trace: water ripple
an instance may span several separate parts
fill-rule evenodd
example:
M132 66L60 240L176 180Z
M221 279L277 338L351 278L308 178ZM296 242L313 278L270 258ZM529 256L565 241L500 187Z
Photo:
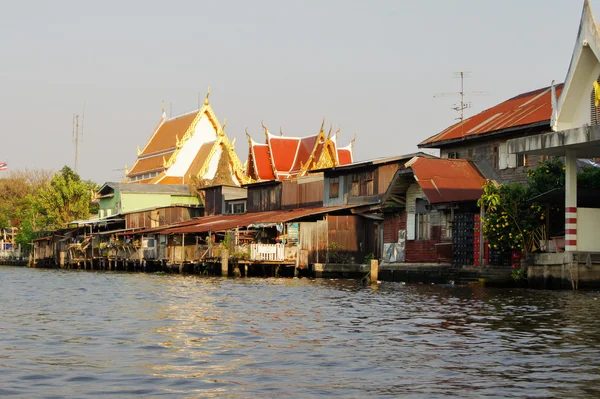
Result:
M125 398L132 397L237 398L260 397L310 398L333 397L355 398L378 397L430 398L598 398L600 392L600 330L598 293L514 290L384 283L374 289L362 287L354 281L293 279L228 279L178 276L41 270L1 267L0 278L0 397L87 398L98 397Z

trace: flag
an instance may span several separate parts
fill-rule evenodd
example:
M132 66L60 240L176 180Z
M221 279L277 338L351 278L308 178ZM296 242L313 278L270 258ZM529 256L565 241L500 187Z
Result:
M0 162L0 171L2 170L6 170L8 169L8 165L7 162Z

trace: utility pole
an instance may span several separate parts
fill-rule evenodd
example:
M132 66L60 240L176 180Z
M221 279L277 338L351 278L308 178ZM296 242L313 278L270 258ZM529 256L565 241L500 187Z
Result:
M80 115L76 114L73 114L72 125L72 139L75 146L74 169L75 173L78 173L79 143L83 141L84 115L85 117L85 101L84 103L83 111L81 117L81 131L79 127L79 123Z

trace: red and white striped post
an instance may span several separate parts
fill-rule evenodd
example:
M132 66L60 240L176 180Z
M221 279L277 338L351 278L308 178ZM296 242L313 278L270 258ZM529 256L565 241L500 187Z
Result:
M577 163L576 150L568 149L565 154L565 165L566 169L565 182L565 252L573 252L577 250Z

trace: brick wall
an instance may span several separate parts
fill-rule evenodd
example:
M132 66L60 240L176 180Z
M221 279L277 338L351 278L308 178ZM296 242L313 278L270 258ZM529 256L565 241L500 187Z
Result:
M407 240L405 248L405 262L411 262L436 263L438 262L435 248L435 243L446 242L451 242L451 240L442 239L442 226L431 226L431 239L427 240ZM403 212L396 218L398 229L406 229L407 212Z

